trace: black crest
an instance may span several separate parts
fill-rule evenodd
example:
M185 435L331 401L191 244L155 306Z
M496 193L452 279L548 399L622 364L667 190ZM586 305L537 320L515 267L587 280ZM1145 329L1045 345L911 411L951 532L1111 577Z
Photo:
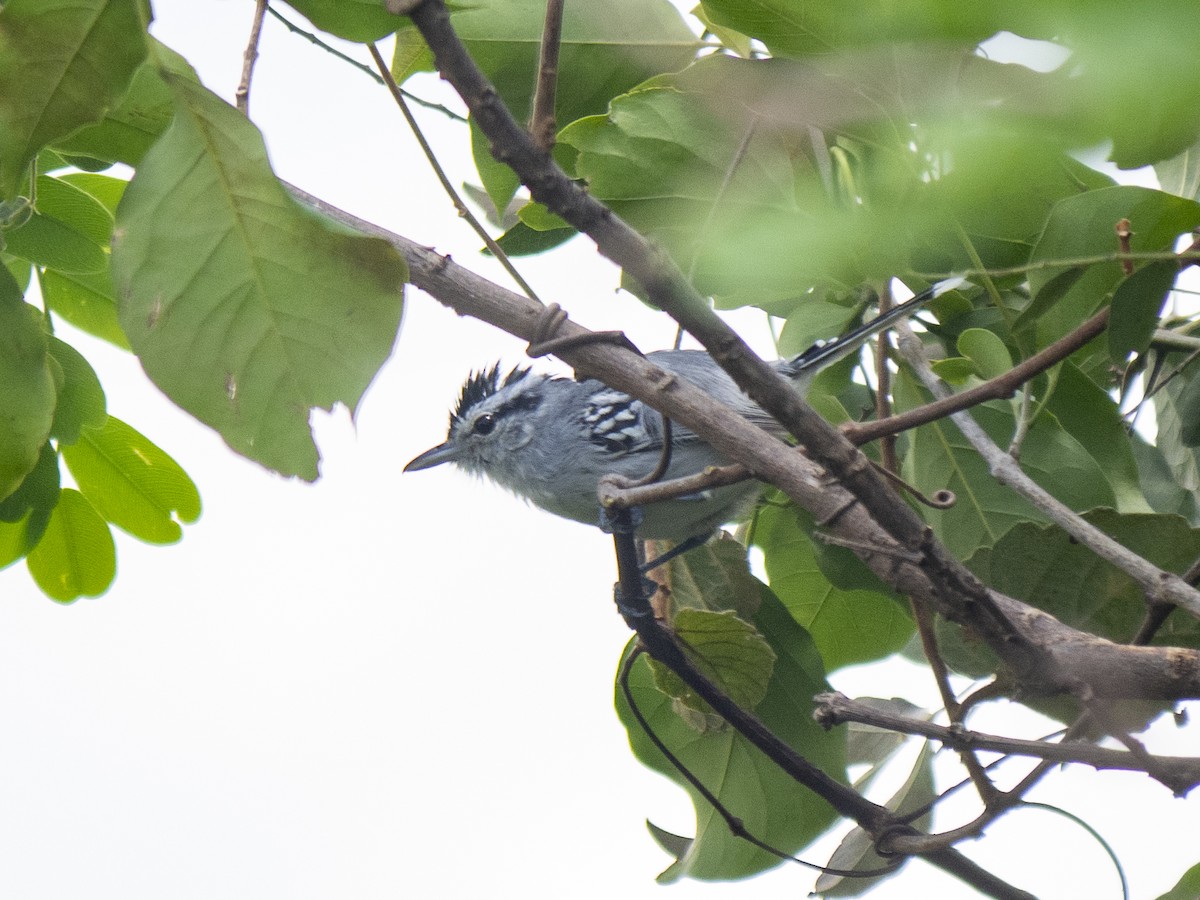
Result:
M465 414L476 405L505 388L523 380L530 372L529 368L515 367L501 379L499 362L490 367L471 373L463 387L455 409L451 412L450 423L451 427L457 422L462 420Z

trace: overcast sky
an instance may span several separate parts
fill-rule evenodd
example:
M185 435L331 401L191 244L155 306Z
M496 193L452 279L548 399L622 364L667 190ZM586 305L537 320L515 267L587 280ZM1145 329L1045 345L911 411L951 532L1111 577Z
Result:
M635 762L612 708L613 670L629 634L611 605L612 543L596 530L551 518L449 468L401 476L403 463L444 438L446 414L468 369L496 360L520 361L522 344L411 292L396 353L369 391L353 424L343 410L316 419L323 477L315 486L284 480L231 454L216 435L178 411L147 382L133 358L59 326L101 374L111 411L173 454L199 485L205 513L175 547L150 547L118 534L118 579L107 595L62 607L39 595L21 564L0 573L0 719L6 726L0 746L0 896L27 898L354 898L449 897L796 898L810 891L814 875L792 866L746 884L657 886L652 879L670 862L646 834L645 818L685 835L695 828L685 793ZM279 175L345 209L433 247L507 285L441 193L382 88L267 19L251 106ZM1157 896L1180 872L1155 872L1145 858L1194 862L1195 818L1144 777L1082 774L1059 779L1040 795L1096 822L1131 868L1135 897ZM1115 874L1099 847L1077 827L1040 811L1008 818L966 851L1008 879L1045 897L1119 896ZM674 329L616 290L617 273L580 240L550 258L519 263L533 286L591 328L626 328L644 350L669 345ZM154 33L193 62L209 89L232 99L253 3L159 0ZM915 862L914 871L876 892L876 897L964 896L961 886ZM421 113L455 181L473 180L460 125ZM902 667L886 679L886 691L932 705L933 687L919 669ZM844 674L837 685L849 693L884 691L868 672ZM749 312L733 320L765 348L762 318ZM445 99L445 87L429 78L413 89ZM1131 814L1114 823L1111 809L1128 803ZM822 862L832 843L805 855Z

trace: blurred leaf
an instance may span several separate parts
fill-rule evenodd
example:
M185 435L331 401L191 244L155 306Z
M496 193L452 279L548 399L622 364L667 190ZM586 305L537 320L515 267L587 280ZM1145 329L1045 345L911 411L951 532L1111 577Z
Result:
M84 497L76 491L68 488L63 490L43 536L27 557L28 568L39 588L49 597L60 602L70 602L82 596L98 596L108 589L115 575L115 549L109 528Z
M178 522L194 522L200 514L200 499L195 486L184 470L167 454L130 426L110 415L101 426L85 429L78 444L61 447L62 455L82 493L104 519L143 540L153 543L169 543L179 540L183 533Z
M41 327L37 310L23 302L20 291L6 269L0 269L0 501L9 496L33 469L49 435L55 407L57 389L47 348L47 338Z
M903 647L913 630L913 623L894 595L876 590L841 590L830 583L818 564L811 541L799 524L793 507L765 506L758 514L755 541L764 551L766 568L772 589L794 619L809 632L828 672L844 666L883 658Z
M120 99L147 50L139 0L8 0L0 14L0 200L15 196L31 162L41 148L87 124L98 121Z
M106 402L105 395L97 375L85 358L69 345L51 336L48 343L48 351L64 372L64 383L58 394L51 431L51 435L63 444L73 444L79 440L81 429L86 426L102 426L106 418Z
M118 320L111 274L107 266L102 271L92 274L68 273L46 268L41 279L43 298L52 311L77 328L127 350L131 348Z
M933 802L935 795L933 772L933 751L929 742L924 742L906 781L885 805L890 810L902 816L912 813ZM892 861L881 856L874 850L874 841L864 829L856 825L843 839L828 861L827 867L845 870L871 870L885 867ZM858 896L896 873L868 878L852 878L828 874L820 874L813 891L828 897ZM928 812L911 822L917 828L927 828L931 816Z
M843 333L861 311L861 307L834 302L824 298L810 298L796 304L794 312L788 316L779 337L778 350L781 356L785 358L803 353L819 340L826 340Z
M602 4L567 4L564 8L555 113L560 128L584 116L603 112L612 98L631 89L652 76L682 68L694 55L700 43L668 0L615 0ZM545 15L545 0L480 0L451 10L451 20L459 37L518 121L528 120ZM487 140L472 124L472 150L482 182L498 207L505 207L519 185L513 172L491 157ZM432 67L432 58L413 35L416 28L406 21L397 34L398 44L392 67L398 78Z
M715 683L740 707L752 711L765 696L776 658L773 650L762 635L731 611L717 612L702 609L684 608L677 611L671 628L686 648L689 658L707 677ZM700 723L716 717L710 706L696 694L670 669L653 659L650 662L656 687L678 702L677 712L700 713ZM702 732L709 730L706 724L696 728Z
M182 56L150 37L154 49L153 58L143 61L134 74L128 90L115 107L109 110L99 123L81 129L53 143L64 154L88 156L107 163L120 162L136 167L146 152L168 127L174 114L174 105L170 89L159 74L159 66L164 66L175 73L193 80L198 80L192 67Z
M1165 301L1179 273L1179 267L1174 261L1163 261L1143 266L1120 283L1113 294L1111 318L1107 329L1110 359L1118 365L1123 365L1132 354L1143 355L1148 348Z
M284 474L316 479L318 455L308 427L309 411L342 402L353 411L371 379L389 353L399 324L405 265L397 251L382 240L352 235L308 213L292 200L271 173L259 132L230 106L188 80L164 72L180 106L172 127L145 157L120 206L113 261L121 324L149 377L180 406L220 432L232 449Z
M794 781L731 728L698 734L673 712L671 699L654 688L648 665L640 660L631 671L630 684L636 703L656 734L755 836L786 852L794 852L818 836L835 818L828 806ZM765 587L754 625L767 640L777 657L767 693L755 712L774 733L822 769L839 779L844 769L844 734L824 732L813 720L810 698L827 687L814 646ZM690 788L674 768L651 743L634 718L618 686L617 709L637 759L687 788L697 808L697 832L694 840L678 839L673 843L687 852L658 878L666 884L684 877L710 880L742 877L778 865L778 859L733 836L711 807Z
M302 14L320 30L352 42L364 43L377 41L407 26L411 27L409 17L389 14L379 0L287 0L287 4Z

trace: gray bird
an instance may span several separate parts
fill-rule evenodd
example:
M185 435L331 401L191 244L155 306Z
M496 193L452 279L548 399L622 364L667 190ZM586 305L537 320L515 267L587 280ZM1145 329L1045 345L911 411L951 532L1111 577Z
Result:
M637 400L594 379L576 380L536 373L520 366L502 376L498 364L470 375L451 414L448 440L408 462L403 471L417 471L450 462L471 473L482 475L551 513L587 524L599 524L598 480L611 472L636 480L652 471L660 460L664 428L661 414ZM639 538L683 541L708 534L747 511L761 492L761 484L751 480L647 506L637 532ZM960 286L964 279L954 278L940 283L831 342L816 344L798 356L774 364L804 394L818 372L858 349L867 339L930 300ZM678 375L773 434L783 435L778 423L751 401L705 351L666 350L647 353L648 360ZM673 423L671 461L665 480L690 475L729 462L691 431Z

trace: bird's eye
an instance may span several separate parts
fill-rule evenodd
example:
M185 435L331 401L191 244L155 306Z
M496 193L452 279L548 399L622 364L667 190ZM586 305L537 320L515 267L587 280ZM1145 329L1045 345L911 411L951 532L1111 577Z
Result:
M475 422L473 428L474 433L481 435L488 435L494 430L495 424L495 416L491 413L480 416Z

